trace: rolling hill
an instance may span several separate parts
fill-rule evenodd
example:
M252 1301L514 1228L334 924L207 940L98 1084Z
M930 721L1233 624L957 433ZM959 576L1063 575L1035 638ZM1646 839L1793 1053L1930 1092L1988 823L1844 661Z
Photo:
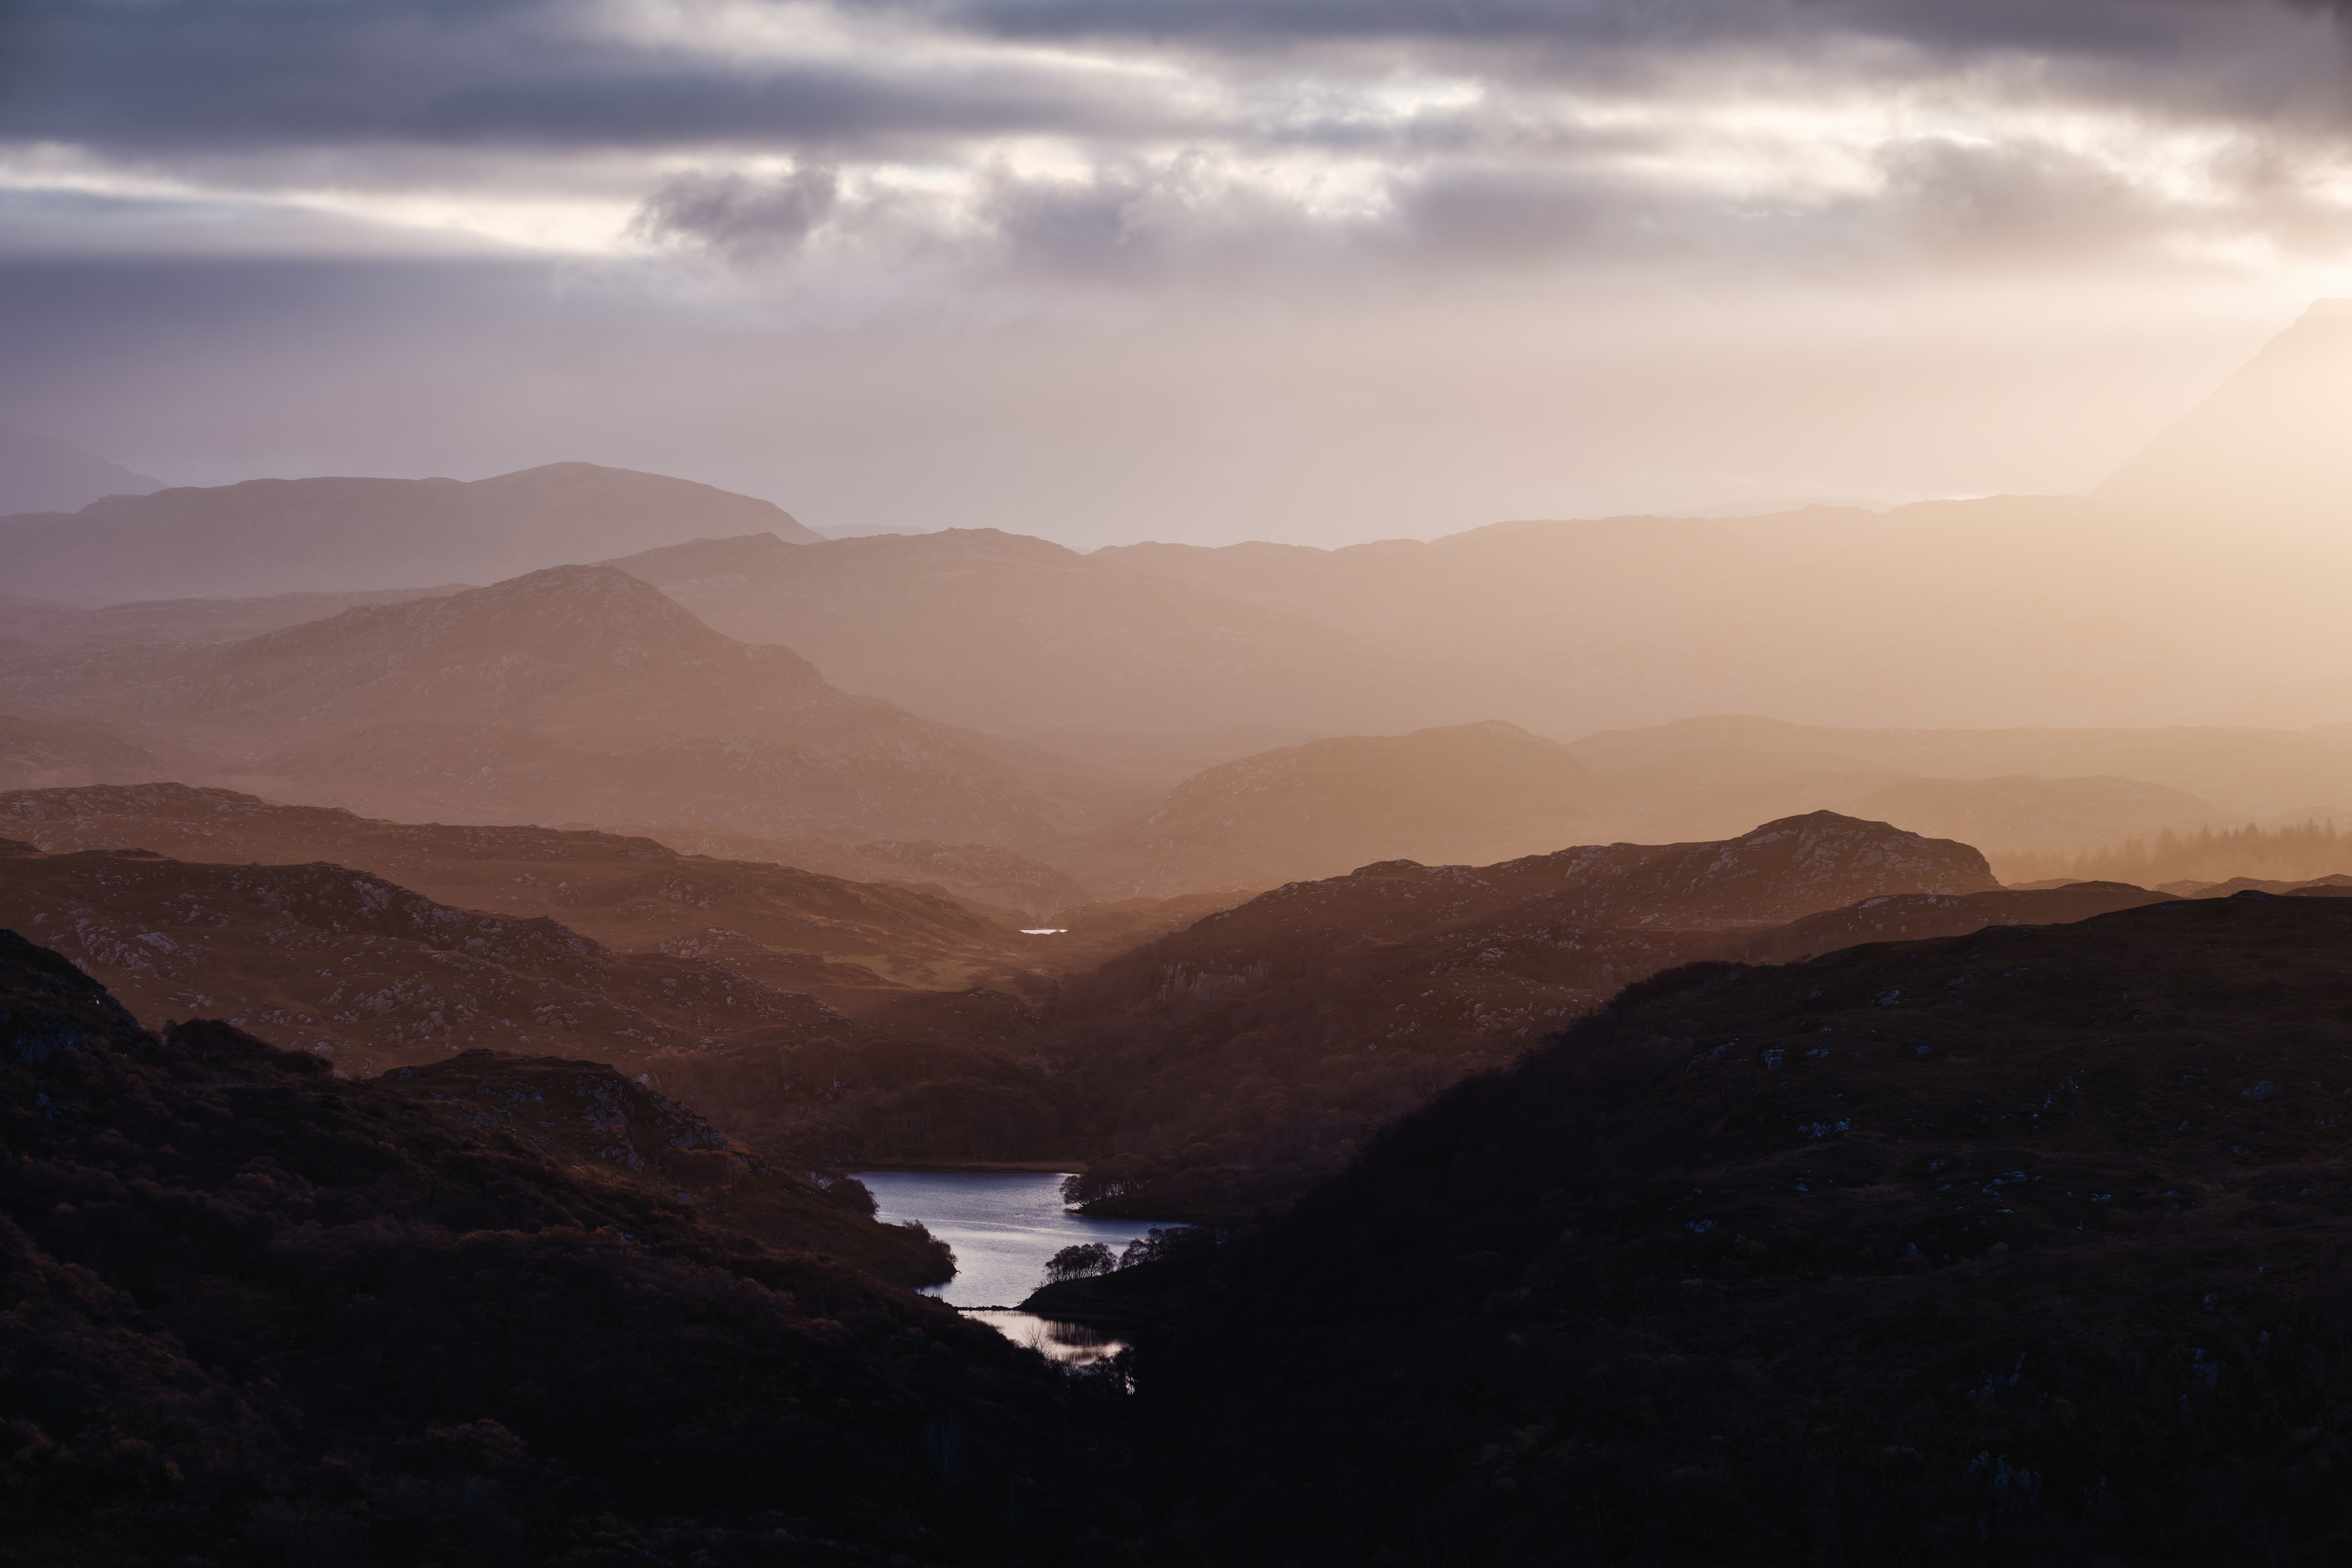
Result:
M1362 1135L1464 1075L1501 1066L1627 985L1756 933L1875 897L1982 894L1998 887L1974 849L1820 812L1764 825L1734 840L1704 843L1585 846L1484 867L1377 863L1340 877L1288 885L1137 949L1070 985L1054 1016L1050 1048L1097 1107L1111 1157L1089 1166L1080 1196L1141 1216L1219 1215L1281 1200L1339 1166Z

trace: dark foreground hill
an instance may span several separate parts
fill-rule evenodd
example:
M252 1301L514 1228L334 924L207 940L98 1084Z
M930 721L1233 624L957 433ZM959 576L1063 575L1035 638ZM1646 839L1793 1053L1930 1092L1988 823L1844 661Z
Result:
M412 1083L342 1082L313 1057L278 1052L225 1025L191 1022L152 1036L62 958L0 932L0 1560L15 1564L824 1564L1118 1562L1123 1515L1082 1409L1092 1391L954 1312L822 1254L774 1248L713 1222L706 1206L625 1178L481 1110L480 1090L436 1102ZM882 1252L888 1230L835 1205L835 1252ZM521 1086L547 1063L510 1068Z
M1643 983L1508 1071L1466 1082L1391 1132L1226 1267L1213 1298L1142 1386L1174 1435L1164 1453L1202 1551L1293 1563L2336 1563L2352 1549L2352 901L2254 895L2135 907L2075 924L1864 946L1780 968L1694 966Z

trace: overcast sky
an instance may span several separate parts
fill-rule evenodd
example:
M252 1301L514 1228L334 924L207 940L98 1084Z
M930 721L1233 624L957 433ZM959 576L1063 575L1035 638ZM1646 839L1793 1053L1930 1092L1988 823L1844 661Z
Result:
M2352 293L2352 106L2339 6L2224 0L0 0L0 418L181 483L320 473L482 476L568 457L675 473L772 497L814 525L997 526L1074 542L1428 537L1507 517L1589 515L1803 495L1881 498L2086 488L2318 295Z

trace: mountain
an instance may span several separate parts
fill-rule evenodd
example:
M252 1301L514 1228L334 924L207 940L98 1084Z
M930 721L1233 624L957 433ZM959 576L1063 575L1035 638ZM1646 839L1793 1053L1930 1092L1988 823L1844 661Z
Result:
M1981 855L1964 844L1927 840L1887 826L1821 813L1768 823L1733 840L1704 843L1584 846L1484 867L1375 863L1341 877L1288 885L1133 951L1070 983L1055 1012L1049 1049L1097 1107L1111 1156L1089 1166L1079 1195L1139 1216L1215 1215L1283 1199L1340 1164L1361 1135L1464 1075L1501 1065L1633 981L1719 949L1727 939L1886 894L1973 894L1998 890Z
M2340 1258L2352 1240L2344 1018L2351 1004L2352 900L2254 896L2132 907L2081 922L1858 947L1780 968L1699 966L1654 977L1507 1071L1467 1082L1373 1141L1349 1170L1225 1258L1198 1291L1156 1375L1170 1401L1168 1492L1216 1501L1190 1517L1201 1554L1319 1565L1368 1561L1392 1541L1444 1541L1452 1561L1601 1563L2176 1562L2243 1560L2248 1541L2283 1563L2333 1560L2352 1520L2334 1474L2347 1454Z
M132 471L53 439L0 424L0 515L65 511L79 508L107 497L144 495L165 488L164 482Z
M1074 852L1070 867L1081 880L1113 897L1156 896L1330 877L1373 861L1412 859L1438 863L1486 863L1554 847L1573 835L1595 791L1589 773L1559 745L1497 720L1389 737L1334 738L1251 756L1197 774L1126 821L1104 830Z
M692 482L580 463L561 463L477 481L358 478L259 479L213 488L177 487L95 500L77 510L0 517L0 570L19 595L123 600L246 596L394 588L421 583L495 580L551 565L623 554L701 537L765 531L793 541L817 538L774 505Z
M784 643L803 653L845 689L872 694L926 716L1071 746L1087 737L1174 732L1192 737L1173 778L1234 756L1341 728L1388 727L1363 721L1415 702L1419 674L1367 638L1176 583L1103 571L1093 558L1045 541L980 528L828 540L808 549L758 537L697 543L607 562L656 585L719 630L747 641Z
M121 648L24 656L1 674L13 699L83 717L161 734L226 755L200 781L237 784L273 798L331 801L388 816L480 821L656 821L761 837L925 837L950 842L1040 843L1086 821L1087 770L1074 767L1038 788L1055 764L1014 745L927 723L877 700L843 695L788 649L748 646L717 633L655 589L609 568L553 568L483 589L352 610L242 642L191 650Z
M1139 544L1094 551L1087 563L1110 575L1176 584L1375 644L1414 675L1411 686L1361 693L1375 715L1360 734L1496 716L1553 736L1657 725L1696 714L1749 713L1825 726L2051 727L2256 724L2293 727L2341 721L2341 652L2322 630L2332 614L2322 586L2352 570L2352 533L2304 528L2265 532L2255 549L2238 531L2244 510L2218 504L2190 517L2105 495L1923 502L1880 513L1820 507L1755 518L1613 517L1503 523L1424 542L1391 540L1327 550L1294 546Z
M2352 514L2352 459L2345 452L2342 412L2352 393L2352 298L2320 299L2202 402L2152 440L2097 488L2099 497L2165 512L2228 512L2307 518L2340 528Z
M0 1476L9 1497L6 1552L26 1563L433 1562L465 1568L515 1563L1055 1564L1104 1560L1087 1525L1119 1467L1110 1386L1057 1374L995 1333L892 1281L937 1276L939 1248L916 1232L873 1223L854 1198L749 1163L707 1128L593 1065L525 1058L465 1058L406 1079L352 1081L215 1021L153 1032L57 955L2 932L0 936L0 1261L10 1303L0 1343ZM777 1246L759 1233L789 1227L801 1239Z

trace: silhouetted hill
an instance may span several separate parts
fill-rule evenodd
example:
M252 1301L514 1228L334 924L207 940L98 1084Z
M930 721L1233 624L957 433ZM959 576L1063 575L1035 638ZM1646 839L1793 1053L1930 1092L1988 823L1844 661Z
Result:
M817 538L772 504L684 480L581 463L560 463L474 482L363 478L260 479L211 488L176 487L93 501L78 511L0 517L0 574L22 595L130 599L241 596L390 588L426 582L489 581L543 568L709 537L762 531L793 540Z
M0 424L0 515L72 511L105 497L142 495L165 488L163 482L135 472L56 440Z
M1343 877L1286 886L1126 955L1069 986L1056 1016L1052 1046L1099 1111L1109 1157L1089 1166L1080 1194L1141 1215L1215 1214L1279 1199L1337 1165L1370 1128L1465 1074L1504 1062L1633 981L1717 949L1731 931L1762 929L1879 895L1979 894L1997 889L1981 856L1968 847L1824 813L1766 824L1734 841L1693 844L1590 846L1483 867L1377 863Z
M60 957L0 933L0 1249L10 1308L0 1338L0 1478L9 1501L5 1551L25 1563L977 1563L1117 1560L1094 1519L1110 1473L1085 1413L1093 1391L947 1309L859 1270L919 1263L929 1247L793 1180L743 1166L723 1191L614 1156L609 1117L646 1112L645 1096L583 1064L469 1057L407 1081L356 1082L217 1023L182 1023L155 1037ZM715 1222L748 1185L833 1254L776 1249ZM666 1109L644 1131L685 1136L679 1162L733 1158ZM593 1103L604 1107L606 1136L558 1132ZM564 1103L509 1113L523 1090Z
M1778 969L1703 965L1656 977L1508 1071L1465 1084L1386 1134L1242 1255L1144 1385L1176 1430L1160 1454L1207 1532L1197 1550L1310 1565L1400 1560L1392 1542L1442 1541L1457 1562L1906 1563L2334 1562L2352 1523L2336 1473L2352 1458L2345 1252L2352 1236L2352 1123L2344 1115L2352 903L2253 896L2134 907L2080 923L1860 947Z
M1330 739L1249 757L1197 774L1129 820L1095 836L1072 855L1075 874L1109 896L1164 896L1239 885L1266 885L1332 876L1375 860L1412 859L1433 863L1486 863L1556 846L1575 834L1595 792L1588 773L1558 745L1506 724L1492 721L1406 735Z

